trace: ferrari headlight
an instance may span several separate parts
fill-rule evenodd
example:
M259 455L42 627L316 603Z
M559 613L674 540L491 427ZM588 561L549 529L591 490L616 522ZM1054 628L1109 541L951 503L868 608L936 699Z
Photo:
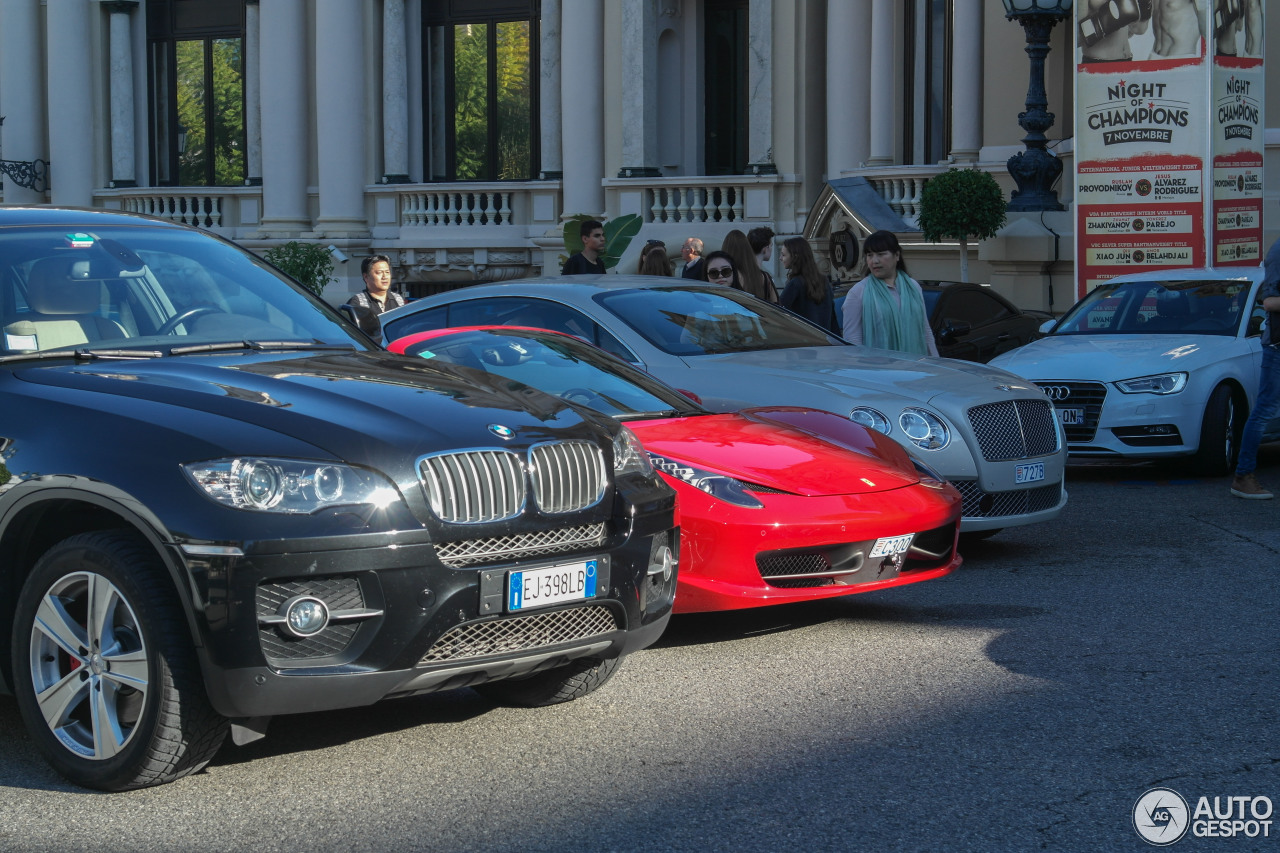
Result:
M654 468L659 471L691 485L720 500L748 508L763 508L763 503L747 491L746 485L739 480L692 466L680 461L668 459L654 454L648 454Z
M1118 381L1114 383L1121 392L1129 394L1146 393L1160 395L1176 394L1185 388L1188 376L1185 371L1165 374L1153 375Z
M891 429L889 421L881 412L869 407L859 407L852 410L849 416L850 420L867 428L886 435L890 433Z
M379 475L346 465L273 458L246 458L240 457L182 465L186 476L207 496L224 505L238 509L293 514L305 514L333 506L362 505L384 508L400 498L393 484Z
M620 431L614 436L613 447L614 470L615 476L634 473L649 477L654 476L654 471L649 457L634 432L625 426L621 426Z
M899 425L911 442L921 449L933 451L945 448L950 440L949 430L943 421L928 410L913 407L905 409L899 417Z

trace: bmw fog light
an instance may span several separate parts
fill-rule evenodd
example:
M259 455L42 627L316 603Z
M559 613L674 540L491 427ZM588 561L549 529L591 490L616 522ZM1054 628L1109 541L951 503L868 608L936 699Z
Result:
M329 621L329 612L327 606L319 599L308 596L298 596L289 600L282 606L281 611L285 618L283 628L290 635L300 638L312 636L325 629Z

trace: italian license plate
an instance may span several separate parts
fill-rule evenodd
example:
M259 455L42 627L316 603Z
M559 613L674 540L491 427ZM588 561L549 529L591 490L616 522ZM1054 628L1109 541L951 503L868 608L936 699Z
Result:
M1063 426L1069 426L1080 425L1084 423L1084 408L1060 408L1056 410Z
M1040 481L1045 479L1045 467L1043 462L1032 463L1019 465L1015 467L1015 484L1019 484Z
M907 552L914 534L906 534L901 536L881 538L875 542L868 557L872 558L891 556Z
M513 571L508 574L507 601L509 611L526 610L571 601L584 600L596 596L597 559L537 569Z

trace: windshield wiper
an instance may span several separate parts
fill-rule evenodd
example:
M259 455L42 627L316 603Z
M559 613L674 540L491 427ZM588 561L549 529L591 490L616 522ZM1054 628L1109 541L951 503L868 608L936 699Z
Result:
M242 341L229 341L173 347L169 351L169 355L181 355L197 353L250 349L255 351L276 350L317 350L354 351L355 347L351 344L329 344L313 341L286 340L274 341L240 340Z
M645 412L628 412L622 415L617 416L618 420L642 420L666 418L680 416L682 413L675 409L660 410Z
M0 363L13 362L26 360L63 359L70 358L80 361L103 360L133 360L159 358L165 354L157 350L97 349L79 348L74 350L63 349L25 352L16 354L0 356Z

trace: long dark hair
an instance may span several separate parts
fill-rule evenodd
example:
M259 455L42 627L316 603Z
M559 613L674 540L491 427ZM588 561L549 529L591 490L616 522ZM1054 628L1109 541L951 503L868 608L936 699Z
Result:
M722 245L722 251L730 257L735 267L737 282L736 287L762 299L768 300L766 280L745 233L735 228L727 234Z
M734 274L727 285L736 289L742 289L738 267L732 255L722 250L716 250L703 256L699 271L700 279L705 282L712 283L707 274L712 261L719 259L727 261ZM721 284L724 280L718 279L714 283Z
M808 241L799 235L785 239L783 245L789 254L790 262L789 270L791 277L799 277L804 280L809 301L820 304L826 295L826 280L818 269L816 260Z
M864 264L866 255L884 252L896 252L898 256L897 270L903 273L907 273L905 261L902 257L900 245L894 233L884 230L879 230L868 235L863 242L863 252Z

